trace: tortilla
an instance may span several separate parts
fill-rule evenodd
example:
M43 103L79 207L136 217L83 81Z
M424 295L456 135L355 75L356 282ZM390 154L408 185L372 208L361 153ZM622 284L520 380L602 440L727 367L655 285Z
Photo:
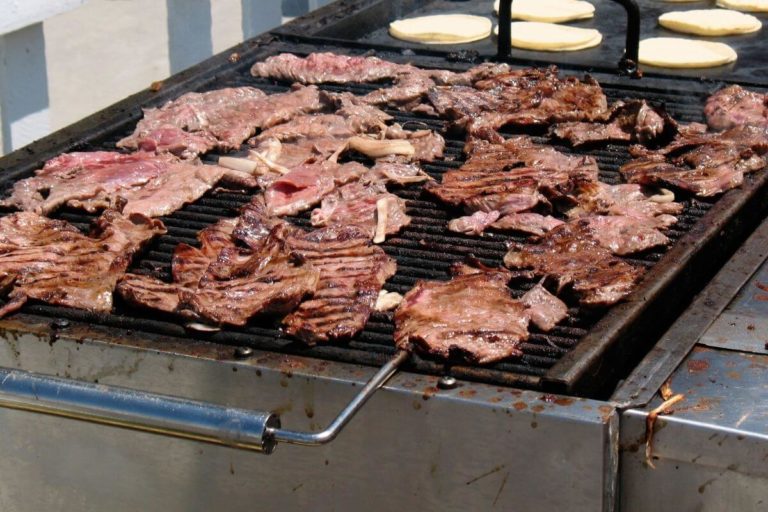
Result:
M600 32L594 29L588 29L550 23L536 22L512 22L511 27L511 45L522 49L544 51L574 51L593 47L599 45L603 39ZM498 26L494 30L498 36Z
M723 43L680 38L659 37L646 39L640 42L639 55L639 60L641 64L670 68L703 68L714 67L734 62L737 58L736 52L729 46Z
M594 16L595 8L591 3L581 0L515 0L512 5L512 19L517 19L529 21L535 21L555 23L592 18ZM496 0L494 4L494 12L498 15L500 1Z
M741 11L754 12L768 12L768 0L717 0L715 5L722 7Z
M676 11L663 14L659 17L659 24L667 29L679 32L705 36L719 36L751 33L761 30L762 24L759 19L754 16L737 11L722 9L704 9L700 10Z
M390 23L389 32L392 37L406 41L430 44L456 44L472 42L486 38L491 34L492 22L487 18L479 16L460 14L425 16L399 20Z

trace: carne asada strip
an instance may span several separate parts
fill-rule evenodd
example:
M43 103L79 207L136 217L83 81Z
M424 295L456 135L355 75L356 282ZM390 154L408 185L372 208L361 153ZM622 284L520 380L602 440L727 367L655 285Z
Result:
M738 85L731 85L716 92L708 98L704 108L707 123L711 129L720 131L744 125L768 126L768 97L764 94L747 90Z
M49 219L30 212L20 212L0 218L0 280L5 283L10 301L0 308L0 318L18 309L29 299L98 312L109 312L112 307L112 292L136 252L153 237L166 232L163 223L139 214L124 216L114 210L107 210L95 221L92 233L88 236L82 234L73 226L63 221Z

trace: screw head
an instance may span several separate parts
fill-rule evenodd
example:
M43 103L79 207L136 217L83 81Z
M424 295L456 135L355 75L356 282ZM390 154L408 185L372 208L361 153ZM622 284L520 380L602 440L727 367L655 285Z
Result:
M235 358L240 359L245 359L251 357L253 354L253 349L249 347L237 347L234 352L234 354Z
M445 375L439 379L438 383L438 387L445 390L452 389L456 388L458 384L457 380L453 376Z

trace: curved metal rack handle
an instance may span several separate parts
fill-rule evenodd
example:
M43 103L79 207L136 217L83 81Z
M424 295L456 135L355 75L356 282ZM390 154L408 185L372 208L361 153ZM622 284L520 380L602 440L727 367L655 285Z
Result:
M635 0L613 0L623 6L627 13L627 24L625 50L623 55L618 64L618 70L620 74L624 74L636 78L640 78L641 74L638 67L639 43L640 39L640 25L641 21L639 8ZM510 59L511 47L511 13L513 0L500 0L499 15L499 26L497 46L497 60L504 61Z
M307 445L321 445L332 441L363 405L397 370L410 354L405 351L398 351L368 382L325 430L317 433L282 430L279 416L273 412L253 411L122 388L89 383L16 370L0 368L0 407L41 413L99 424L222 445L269 454L278 442Z

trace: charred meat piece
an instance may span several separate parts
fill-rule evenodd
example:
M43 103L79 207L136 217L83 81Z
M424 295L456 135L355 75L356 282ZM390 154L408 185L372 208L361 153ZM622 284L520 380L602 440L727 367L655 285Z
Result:
M551 127L550 133L561 139L567 140L575 147L590 144L613 142L629 142L633 141L645 144L651 144L670 139L676 134L677 123L663 110L650 107L644 100L634 100L626 103L620 102L614 106L610 119L606 122L570 122L557 124Z
M538 244L513 247L504 258L505 265L514 270L531 269L536 275L553 279L558 285L558 289L570 287L583 306L609 306L619 301L631 292L644 272L643 268L633 265L614 256L595 239L584 236L584 227L573 223L566 223L547 233Z
M208 229L201 237L202 248L198 250L181 244L174 253L173 266L174 283L167 283L146 276L126 275L117 288L124 300L137 305L180 315L188 319L218 325L243 326L255 315L268 313L283 314L295 309L302 299L312 294L317 286L319 274L312 266L295 257L285 244L284 225L277 226L263 239L256 249L243 249L235 246L231 238L227 239L226 234L233 226L234 222L230 220ZM209 257L218 250L214 258Z
M380 248L371 244L369 233L356 226L344 226L336 225L305 233L295 232L286 239L292 249L320 272L320 278L317 289L312 298L303 302L298 309L282 320L287 332L309 344L351 338L362 330L374 308L384 282L396 272L396 263Z
M584 217L571 222L573 232L597 241L603 247L618 255L628 255L667 245L671 242L662 232L644 219L635 217L611 215L597 215Z
M506 125L527 126L547 126L554 123L574 121L598 121L606 119L610 113L605 96L597 82L589 78L582 82L573 77L560 78L555 67L545 69L524 69L498 74L476 82L473 87L434 87L428 94L429 100L439 114L455 120L456 125L464 127L471 136L500 143L501 139L496 130Z
M715 93L708 98L704 110L707 119L707 123L711 129L720 131L743 125L768 126L768 100L764 94L747 90L738 85L731 85Z
M703 197L713 196L739 186L744 181L743 173L752 172L765 168L768 163L768 126L741 125L721 133L702 133L697 130L687 130L665 147L655 151L634 147L630 150L637 158L622 166L620 170L627 182L645 185L670 185L693 193Z
M118 142L118 147L147 151L168 152L187 158L215 149L229 150L236 149L259 129L264 129L288 120L297 115L321 110L324 106L316 87L302 87L290 92L268 95L259 90L249 87L221 89L202 93L188 93L156 109L144 110L144 117L138 124L134 133Z
M383 183L375 179L369 179L344 185L323 199L320 207L314 210L311 215L311 222L313 226L318 227L336 225L354 225L369 233L376 243L382 242L384 236L397 233L411 222L411 218L406 214L405 201L394 194L388 193Z
M197 199L230 173L227 169L217 166L179 160L172 156L143 153L123 154L114 152L65 153L49 161L34 177L15 182L10 198L3 200L0 204L42 214L48 214L65 204L92 212L105 208L121 207L124 213L144 213L151 216L167 215L184 205Z
M399 349L410 350L413 344L421 351L445 359L459 354L482 365L510 357L523 355L519 344L528 338L529 315L525 306L512 297L506 285L508 279L501 273L487 272L456 276L448 282L420 281L407 293L394 315L395 327L395 342Z
M96 220L91 234L86 236L64 221L51 220L29 212L15 213L0 219L0 273L10 300L0 310L0 318L18 309L29 299L98 312L109 312L112 307L112 293L135 253L154 236L165 233L165 228L162 222L137 214L126 217L115 211L109 210Z
M537 284L524 294L520 300L527 307L532 323L545 332L551 331L555 326L567 317L568 313L568 309L565 303L550 293L549 293L541 284Z

